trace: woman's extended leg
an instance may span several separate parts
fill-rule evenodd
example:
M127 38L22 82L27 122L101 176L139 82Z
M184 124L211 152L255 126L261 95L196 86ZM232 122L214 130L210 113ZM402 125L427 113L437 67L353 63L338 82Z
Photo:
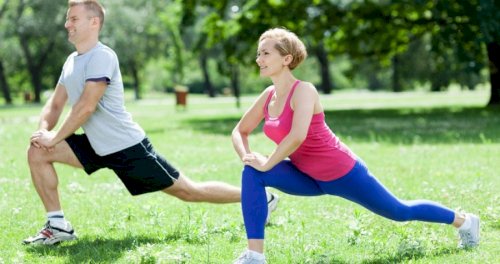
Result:
M422 200L404 201L397 198L389 191L372 175L361 161L358 161L353 169L345 176L337 180L326 182L317 182L325 193L339 196L357 203L377 214L396 221L409 221L414 220L439 223L450 224L458 228L460 239L459 247L474 247L479 244L480 234L480 218L472 214L465 214L457 213L450 209L438 203L427 200Z
M387 189L371 174L363 163L358 161L353 169L345 176L339 179L329 182L317 182L325 193L336 195L357 203L377 214L396 221L409 221L413 220L451 224L455 221L455 212L448 208L435 202L427 200L416 200L408 201L400 200Z

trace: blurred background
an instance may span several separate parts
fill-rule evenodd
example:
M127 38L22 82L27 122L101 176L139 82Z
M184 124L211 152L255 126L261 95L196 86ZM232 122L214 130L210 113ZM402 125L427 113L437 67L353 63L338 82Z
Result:
M251 0L247 1L213 0L160 1L152 0L101 0L107 12L104 26L101 33L101 42L113 48L118 54L126 89L132 91L136 100L151 92L168 93L178 89L189 89L190 93L205 94L210 97L234 96L239 107L239 95L260 92L270 81L259 77L255 61L258 36L271 27L284 27L294 32L306 43L310 57L296 71L297 77L314 83L320 92L328 94L347 89L400 92L417 90L432 91L487 89L491 93L487 105L500 105L500 1L494 0L399 0L360 1L338 0ZM73 49L67 38L64 26L67 7L67 0L0 0L0 72L1 104L39 103L45 101L57 82L63 63Z

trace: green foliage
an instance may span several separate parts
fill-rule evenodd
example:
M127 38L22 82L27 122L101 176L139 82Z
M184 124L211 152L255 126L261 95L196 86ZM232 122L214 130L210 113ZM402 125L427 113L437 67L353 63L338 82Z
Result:
M374 90L412 90L424 87L434 90L445 90L455 83L471 89L488 81L488 66L486 44L500 42L500 12L498 1L490 0L454 1L372 1L309 1L301 0L293 1L187 0L152 1L111 0L103 2L108 11L101 40L113 48L119 56L124 77L128 85L139 90L157 89L163 90L176 84L191 86L193 91L206 93L211 81L217 94L225 87L241 84L242 92L249 93L257 90L251 80L255 57L256 42L260 34L271 27L285 27L297 33L308 47L312 67L305 76L326 92L330 89L363 88ZM10 1L0 1L0 60L5 69L5 77L14 95L29 90L42 91L53 87L59 76L62 64L73 48L66 40L64 25L66 2L34 0ZM331 75L334 80L326 82ZM153 65L160 67L152 70Z

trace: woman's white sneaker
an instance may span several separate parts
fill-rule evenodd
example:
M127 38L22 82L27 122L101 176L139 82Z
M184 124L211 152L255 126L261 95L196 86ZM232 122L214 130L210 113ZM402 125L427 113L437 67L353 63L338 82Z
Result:
M246 250L232 263L235 264L267 264L265 257L263 257L257 258L250 250Z
M270 220L271 213L276 210L279 201L279 197L277 195L270 192L266 191L267 202L268 208L268 212L267 217L265 223L266 225L269 224Z
M480 219L476 215L470 214L465 214L467 219L468 217L470 221L470 225L468 229L462 230L459 228L459 235L460 239L459 246L461 248L468 248L475 247L479 245L480 235Z

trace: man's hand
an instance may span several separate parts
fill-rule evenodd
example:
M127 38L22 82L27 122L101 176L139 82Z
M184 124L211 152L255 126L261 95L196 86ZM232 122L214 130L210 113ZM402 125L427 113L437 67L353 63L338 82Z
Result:
M53 151L54 147L56 144L53 140L57 132L53 131L47 131L46 129L42 129L33 133L31 137L30 141L32 145L38 148L41 148L48 151Z
M242 160L246 166L247 164L257 170L264 172L269 170L267 163L269 159L265 156L261 154L256 152L253 152L249 154L245 154Z

